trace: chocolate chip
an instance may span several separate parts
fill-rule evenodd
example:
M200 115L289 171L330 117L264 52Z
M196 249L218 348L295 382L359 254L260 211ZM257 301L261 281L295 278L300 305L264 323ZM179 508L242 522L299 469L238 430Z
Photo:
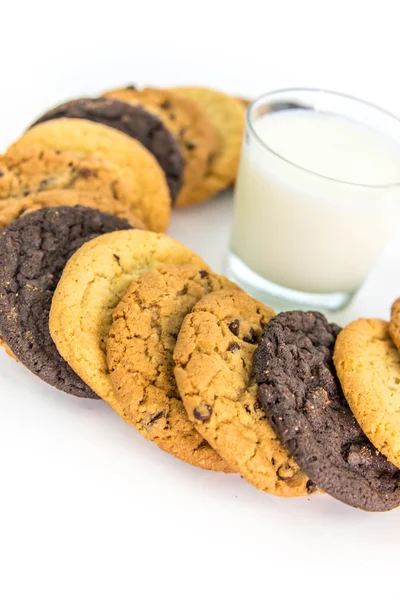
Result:
M172 107L172 105L170 101L168 100L166 100L159 106L163 109L167 110Z
M83 168L79 169L79 175L84 178L87 179L91 177L93 177L97 175L97 170L86 168Z
M135 90L137 89L135 85L131 84L131 85L126 86L125 89L128 90Z
M164 416L163 410L150 416L148 424L149 425L153 424L155 422L163 416Z
M195 419L203 422L207 421L211 418L212 414L212 407L206 404L202 404L197 407L193 410L193 415Z
M3 171L0 171L0 178L2 178L5 174Z
M40 192L41 191L44 189L49 185L55 182L55 177L50 176L50 177L44 179L40 181L39 188Z
M277 474L278 478L284 481L292 479L295 473L294 474L294 469L288 465L283 465L281 466L280 466L277 472Z
M240 350L240 345L238 343L234 342L228 346L228 351L234 353L239 350Z
M201 270L200 272L199 270L200 277L203 279L209 276L209 273L207 271L203 270Z
M120 262L120 257L114 253L113 255L116 260L119 266Z
M236 319L230 323L229 328L229 329L234 335L239 336L240 326L240 321L237 319Z
M317 491L317 486L310 480L308 480L306 484L306 489L308 494L312 494Z
M272 466L273 466L277 463L276 462L275 460L272 456L271 461Z
M32 192L28 189L23 192L23 197L29 196L28 195Z
M256 343L257 339L257 336L253 328L251 327L249 331L249 335L244 337L243 340L244 341L248 343L252 344Z
M185 141L185 147L189 150L194 150L196 148L196 144L192 143L194 142L187 141L186 143Z

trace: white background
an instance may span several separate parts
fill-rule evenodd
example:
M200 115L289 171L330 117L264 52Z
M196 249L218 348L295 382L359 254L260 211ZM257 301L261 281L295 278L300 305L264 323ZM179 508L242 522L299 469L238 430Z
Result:
M257 491L236 476L202 472L165 455L122 422L104 403L71 398L46 386L2 353L0 357L0 599L46 599L205 598L268 597L289 598L351 598L399 597L397 571L400 546L400 511L384 514L367 514L347 507L327 497L283 501ZM70 96L95 95L103 89L133 82L158 85L205 84L250 97L275 88L291 86L321 86L361 96L400 115L399 26L394 2L310 1L239 1L89 2L38 2L0 3L0 152L18 135L38 113ZM201 253L215 269L221 271L228 238L231 199L228 195L207 205L175 214L170 233ZM355 316L388 316L391 301L400 293L400 244L394 239L351 308L338 318L343 323Z

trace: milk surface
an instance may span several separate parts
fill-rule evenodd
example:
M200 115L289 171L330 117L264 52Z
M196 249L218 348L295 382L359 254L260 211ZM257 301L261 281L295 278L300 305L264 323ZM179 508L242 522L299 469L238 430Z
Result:
M353 290L361 284L397 222L400 215L400 144L364 125L338 116L304 110L291 110L263 116L253 124L257 136L268 146L269 150L250 133L246 134L236 189L231 248L235 254L260 275L278 284L301 291L324 293Z

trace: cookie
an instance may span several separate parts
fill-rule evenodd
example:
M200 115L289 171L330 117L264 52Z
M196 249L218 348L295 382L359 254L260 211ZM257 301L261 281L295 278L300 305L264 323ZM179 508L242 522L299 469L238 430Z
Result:
M189 418L198 431L235 471L239 472L247 481L263 491L281 496L299 496L315 491L315 487L302 472L278 441L257 401L257 386L252 375L252 360L259 336L264 326L275 313L240 290L223 290L206 296L196 304L192 312L185 318L179 334L174 353L176 382Z
M134 230L113 233L87 243L72 256L65 268L63 274L55 292L50 315L50 332L61 355L79 375L98 395L109 403L127 422L131 422L125 410L121 407L114 394L106 360L106 344L114 310L133 281L146 272L167 265L191 265L207 269L207 265L198 256L178 242L161 234L145 231Z
M79 205L97 209L127 220L133 228L146 229L143 223L127 205L122 203L116 198L104 196L101 193L77 191L65 189L57 189L30 194L22 198L9 198L8 200L0 201L0 229L5 227L13 221L31 212L45 207L70 206L74 206Z
M389 326L389 334L397 348L400 350L400 298L393 303L391 311L391 318Z
M400 355L390 336L390 324L380 319L360 319L346 326L339 335L335 347L334 360L340 382L347 400L354 415L364 432L377 449L395 465L400 468Z
M173 371L174 367L173 352L178 334L184 317L191 311L196 302L208 293L226 288L238 287L222 276L195 267L165 267L159 270L146 273L133 283L115 311L107 345L107 359L114 390L118 400L143 436L154 442L163 450L192 465L206 469L221 471L229 470L228 466L200 435L188 418L177 389Z
M184 162L178 144L171 132L167 129L159 118L141 107L132 105L112 98L81 98L64 103L43 114L31 127L50 120L62 118L71 118L84 119L106 125L116 129L137 140L154 155L165 173L172 200L176 199L182 183Z
M83 119L73 119L61 118L40 124L27 131L11 148L13 151L34 145L46 149L72 152L80 158L86 158L90 156L108 161L117 168L121 177L127 180L129 184L135 191L129 203L134 211L144 222L149 229L159 231L165 231L169 222L171 207L171 201L165 175L154 156L137 141L111 127Z
M337 378L332 356L339 327L328 323L324 316L316 312L294 311L280 314L269 322L263 333L254 357L254 373L259 386L258 399L278 437L303 470L320 488L342 502L369 511L384 511L397 507L400 503L400 470L386 460L368 440L355 419L347 403Z
M77 396L96 398L96 394L88 387L60 356L50 336L48 319L53 293L67 260L81 245L92 238L114 230L130 228L129 222L114 216L86 207L74 207L44 208L28 214L14 222L0 232L0 335L17 359L36 375L49 384L63 391Z
M137 188L121 176L120 170L110 163L98 157L79 158L76 153L68 151L62 152L50 149L44 149L37 144L33 146L12 147L7 150L6 154L0 157L0 211L4 206L4 202L16 198L20 199L30 194L43 191L63 189L88 192L94 192L113 199L127 207L131 214L134 212L133 206Z
M245 122L245 108L236 99L217 91L205 88L187 87L180 87L173 90L185 97L198 103L216 130L218 135L217 148L210 162L207 170L201 182L194 188L188 191L186 196L181 199L181 204L191 204L205 201L217 193L231 186L236 178L238 168Z
M236 97L235 99L243 106L244 106L246 110L249 107L252 102L253 101L247 98L241 97Z
M185 162L183 186L177 200L177 206L183 206L190 203L191 191L202 179L217 148L217 133L202 109L190 99L177 94L170 90L151 88L137 89L131 85L127 88L114 90L104 93L108 97L112 97L133 104L139 104L158 115L175 136L179 144Z

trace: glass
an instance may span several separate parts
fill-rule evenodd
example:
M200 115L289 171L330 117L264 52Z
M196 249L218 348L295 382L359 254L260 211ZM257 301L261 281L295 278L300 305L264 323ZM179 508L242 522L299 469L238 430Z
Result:
M346 305L358 290L397 224L400 210L400 121L389 113L371 104L345 95L318 89L292 89L269 93L254 101L248 109L240 166L235 191L234 212L227 268L228 275L251 294L279 309L299 307L338 310ZM292 160L290 150L280 143L280 129L275 144L265 131L260 133L260 123L275 117L275 127L291 128L294 122L286 118L302 117L303 134L296 137L296 143L306 155L313 135L325 136L322 119L331 127L332 144L337 133L349 127L348 145L345 133L343 151L350 153L348 162L343 159L344 166L352 175L351 179L338 176L334 159L326 164L329 175L323 171L318 150L314 157L315 169ZM365 173L367 182L354 179L360 156L372 162ZM368 149L375 151L379 160L372 161ZM325 141L330 152L331 142ZM360 150L351 154L352 147Z

